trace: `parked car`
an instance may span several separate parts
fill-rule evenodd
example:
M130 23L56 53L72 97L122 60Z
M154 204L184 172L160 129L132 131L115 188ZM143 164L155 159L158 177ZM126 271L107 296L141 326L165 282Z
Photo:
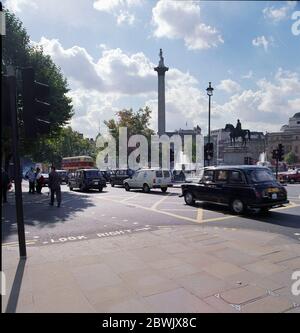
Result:
M130 169L116 169L111 172L110 179L110 183L113 188L116 185L122 185L123 187L123 181L126 179L131 177L134 173L134 171Z
M104 187L106 187L106 182L100 171L97 169L80 169L75 172L71 174L68 183L69 188L71 191L75 188L79 188L81 192L82 191L86 191L90 189L98 189L101 193Z
M64 170L56 170L56 171L59 175L61 179L61 183L69 184L68 183L68 172Z
M229 206L232 212L236 214L241 214L250 208L260 208L261 212L266 212L271 208L281 206L288 203L286 190L275 178L269 168L249 165L250 166L230 166L208 167L204 170L203 176L198 183L190 183L181 185L182 193L181 197L184 197L186 204L193 205L197 200L202 201L225 205Z
M43 178L42 188L43 187L48 187L49 181L49 174L47 173L41 173L41 175Z
M106 181L106 182L110 182L111 174L111 172L106 170L102 170L99 172L101 172Z
M153 188L160 188L162 192L166 192L168 188L172 186L171 172L169 170L157 169L138 169L131 177L124 180L124 186L126 191L129 191L131 189L141 189L147 193Z
M278 178L280 182L286 182L291 183L300 182L300 169L296 169L294 170L290 170L286 172L278 174Z

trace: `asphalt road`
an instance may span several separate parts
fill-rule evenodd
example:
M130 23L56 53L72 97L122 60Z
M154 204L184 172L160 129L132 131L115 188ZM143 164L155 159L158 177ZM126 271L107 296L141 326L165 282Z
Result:
M179 198L180 188L173 188L164 194L159 189L147 194L140 191L133 191L127 192L121 187L108 187L101 193L94 191L83 193L76 191L69 191L68 187L63 184L62 189L63 202L61 207L49 206L48 188L44 188L42 195L27 193L27 183L23 187L24 214L27 245L31 246L80 241L86 239L109 237L129 233L143 232L172 225L200 225L204 227L240 229L250 229L281 234L300 241L300 184L287 185L288 194L290 202L288 206L275 209L266 216L253 213L243 217L232 215L228 209L217 205L198 203L193 207L185 205L183 198ZM10 192L9 203L3 206L2 222L2 244L9 246L17 246L17 227L15 215L14 194Z

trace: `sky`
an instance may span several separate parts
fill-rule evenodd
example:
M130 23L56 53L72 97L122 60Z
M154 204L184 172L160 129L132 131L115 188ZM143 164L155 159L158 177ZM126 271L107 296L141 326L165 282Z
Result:
M152 110L151 127L157 131L157 74L153 69L159 63L159 48L163 50L164 61L169 70L166 74L166 126L168 131L200 125L203 134L207 134L208 114L208 97L205 90L211 80L214 89L211 112L211 129L224 128L227 123L236 124L237 118L241 120L243 128L263 132L279 131L282 125L288 123L288 119L300 110L300 1L233 1L139 0L5 0L4 6L15 13L22 22L30 37L32 44L42 45L44 50L61 69L68 81L75 113L70 123L73 128L88 137L95 137L99 131L105 131L104 120L114 118L119 110L132 108L135 112L141 107L149 106Z

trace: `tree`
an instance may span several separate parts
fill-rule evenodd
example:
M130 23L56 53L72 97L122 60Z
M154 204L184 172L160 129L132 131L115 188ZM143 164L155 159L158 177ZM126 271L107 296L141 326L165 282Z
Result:
M83 135L78 132L72 130L71 126L59 129L59 134L55 137L46 139L42 142L40 146L40 150L35 152L33 156L34 160L55 165L55 166L60 167L61 165L62 158L71 156L86 155L96 158L96 149L95 142L89 139L83 137Z
M50 92L49 103L51 104L50 111L51 133L49 137L56 137L60 135L60 129L67 124L73 115L73 109L70 98L66 95L69 90L67 86L67 81L63 76L59 67L56 66L49 56L44 54L42 47L30 45L30 38L20 20L12 13L5 9L6 23L6 36L3 36L3 71L2 75L7 73L8 66L11 65L16 69L24 67L33 67L35 72L35 79L50 86ZM48 138L42 136L34 142L28 142L24 136L22 130L22 123L20 120L20 147L21 153L31 157L35 155L39 152L41 147ZM6 156L6 161L10 156L10 136L8 128L3 130L2 141L4 147L3 151ZM18 111L19 119L22 120L22 98L18 102ZM21 85L17 87L18 94L21 94Z
M285 156L284 160L287 164L291 165L297 163L298 159L296 154L295 153L291 151L292 152L290 152Z
M116 142L117 146L116 155L119 156L119 127L127 127L127 139L133 135L141 135L145 136L148 142L148 153L151 157L151 136L155 132L149 128L151 116L151 109L147 106L144 108L140 108L136 113L131 109L124 109L116 113L117 119L111 119L107 121L104 121L104 123L107 127L114 138ZM128 156L134 149L136 148L128 148Z
M138 134L143 135L148 139L154 134L153 130L149 128L150 121L151 117L151 109L147 106L144 108L140 108L136 113L131 109L124 109L116 113L117 117L117 120L113 119L108 120L103 122L108 128L114 138L118 141L118 135L120 127L127 127L128 137Z

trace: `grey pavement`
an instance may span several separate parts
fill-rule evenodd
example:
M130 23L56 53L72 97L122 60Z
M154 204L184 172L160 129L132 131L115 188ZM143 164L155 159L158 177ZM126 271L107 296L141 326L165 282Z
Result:
M18 247L2 246L3 271L6 275L7 289L2 301L3 311L10 312L104 312L108 313L121 312L144 312L148 313L163 312L193 312L197 313L210 312L293 312L300 313L300 297L292 294L292 273L300 267L300 244L296 240L280 235L258 231L223 229L207 226L188 225L166 226L144 232L124 234L103 238L84 240L79 242L28 247L28 257L26 261L18 259Z

